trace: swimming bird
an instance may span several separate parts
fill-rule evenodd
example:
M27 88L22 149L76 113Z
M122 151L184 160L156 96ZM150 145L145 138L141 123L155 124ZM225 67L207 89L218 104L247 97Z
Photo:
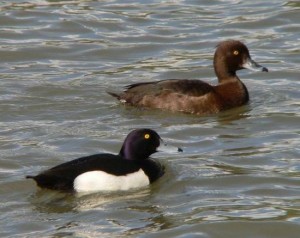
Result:
M39 187L58 190L81 192L114 191L131 189L146 186L160 178L164 173L164 166L157 161L148 157L158 151L178 152L183 151L179 148L166 145L155 131L150 129L136 129L128 134L118 155L106 153L92 155L80 158L58 165L43 172L35 176L26 176L26 178L34 179Z
M242 42L235 40L228 40L220 43L216 49L213 62L215 73L218 79L218 85L212 85L206 82L199 80L177 79L170 79L153 82L145 82L132 84L125 87L126 90L120 93L108 92L112 96L117 98L120 102L137 107L152 108L167 110L174 112L178 111L188 113L202 115L215 113L246 104L249 100L249 94L246 87L236 74L237 70L246 69L268 72L268 69L256 63L251 57L248 48Z

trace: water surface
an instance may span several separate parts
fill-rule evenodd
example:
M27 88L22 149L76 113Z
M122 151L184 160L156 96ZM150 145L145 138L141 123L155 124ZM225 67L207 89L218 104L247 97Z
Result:
M0 111L0 192L0 237L235 237L299 237L300 230L299 95L300 47L299 1L268 1L190 1L186 0L164 1L21 1L13 0L0 2ZM117 153L125 137L131 129L142 127L154 128L167 141L184 149L184 153L179 155L156 154L155 157L165 164L167 171L164 177L150 187L124 193L84 195L80 197L37 189L33 182L23 179L26 174L35 174L54 165L82 156L100 152ZM123 86L132 83L171 78L201 79L213 83L217 82L212 67L213 53L218 42L226 39L237 39L247 44L254 60L269 68L269 73L250 72L245 70L237 73L249 89L251 101L248 105L216 115L203 117L190 115L124 107L107 94L106 90L121 90Z

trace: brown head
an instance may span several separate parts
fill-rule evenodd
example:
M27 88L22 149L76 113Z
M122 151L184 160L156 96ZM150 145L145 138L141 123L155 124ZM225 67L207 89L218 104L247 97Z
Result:
M234 40L228 40L220 43L217 47L214 57L214 64L215 72L218 78L219 82L223 82L227 79L229 79L236 76L236 71L245 68L257 71L266 71L267 73L268 69L258 64L252 60L248 49L242 42Z

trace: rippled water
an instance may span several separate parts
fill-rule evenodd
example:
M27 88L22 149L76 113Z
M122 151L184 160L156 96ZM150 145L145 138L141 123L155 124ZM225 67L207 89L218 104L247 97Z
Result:
M220 0L127 1L78 1L9 0L0 2L0 111L0 152L0 237L232 237L299 237L300 231L299 95L300 47L299 1L257 1ZM48 191L38 190L33 182L23 179L26 174L35 174L47 168L80 156L106 151L117 153L127 132L136 127L150 127L158 131L165 140L184 148L184 153L179 155L155 154L167 167L166 175L148 188L124 193L87 195L78 197ZM119 89L130 83L171 78L200 78L212 83L216 82L212 67L213 53L218 42L229 38L241 40L247 44L254 60L269 68L270 73L256 73L240 70L239 75L247 86L251 97L249 105L216 115L205 117L149 110L142 110L120 105L105 92L109 89Z

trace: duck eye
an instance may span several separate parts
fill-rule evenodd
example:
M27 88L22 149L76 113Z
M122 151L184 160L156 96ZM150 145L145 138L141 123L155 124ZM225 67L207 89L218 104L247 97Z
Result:
M149 134L145 134L144 137L145 139L149 139L150 137L150 135Z
M239 53L240 52L236 50L234 51L233 52L234 55L238 55Z

